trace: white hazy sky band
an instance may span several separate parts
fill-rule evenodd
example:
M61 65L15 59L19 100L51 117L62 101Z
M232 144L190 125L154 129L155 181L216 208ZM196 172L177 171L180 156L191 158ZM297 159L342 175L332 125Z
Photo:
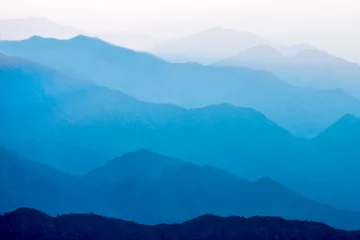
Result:
M116 0L0 0L0 18L45 17L63 24L71 25L91 32L102 32L124 30L132 30L164 38L170 38L189 34L210 27L218 26L253 32L271 40L275 40L290 44L306 42L352 60L360 61L360 0L354 0L215 0Z

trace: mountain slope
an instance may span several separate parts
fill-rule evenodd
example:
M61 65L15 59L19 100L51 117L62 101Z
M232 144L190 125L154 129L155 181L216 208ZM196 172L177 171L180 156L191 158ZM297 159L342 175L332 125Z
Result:
M92 212L139 222L152 224L181 222L208 213L224 216L234 215L245 216L255 216L260 215L285 217L291 219L300 219L322 221L336 227L348 229L359 229L360 214L343 210L339 210L307 199L297 194L268 178L263 178L254 182L246 181L224 171L210 166L201 166L175 159L170 158L144 150L126 154L92 171L82 178L76 178L57 171L48 166L36 163L22 158L13 153L1 150L1 171L2 183L0 187L1 198L4 203L1 210L6 211L25 206L34 207L51 214L75 212Z
M5 119L0 126L4 133L0 138L3 145L16 149L30 158L44 157L38 160L59 167L68 172L72 166L60 165L61 158L50 162L49 152L53 151L56 158L64 156L50 146L58 146L59 151L65 152L73 146L79 149L89 149L102 155L111 157L141 148L145 148L199 163L211 164L228 169L234 168L237 173L242 173L251 178L277 173L291 164L285 164L290 153L294 164L302 162L303 153L297 139L260 113L252 109L237 108L228 104L214 105L199 109L186 110L172 105L160 105L141 102L120 92L111 90L74 79L42 66L22 59L8 57L9 61L14 61L11 66L1 69L2 78L1 112ZM30 147L35 151L24 151L31 142L40 143L38 148ZM103 159L95 159L88 162L96 161L101 164ZM73 151L68 151L68 155L78 155ZM272 162L268 161L269 156L277 160ZM60 146L70 146L62 151ZM35 148L40 150L44 148L43 152L36 152ZM82 169L89 169L90 163ZM23 124L23 119L27 119L27 124ZM84 151L84 156L91 156ZM220 158L226 159L220 162Z
M217 65L220 66L226 66L249 67L254 69L265 70L273 72L281 79L296 85L304 86L321 89L334 89L339 88L344 90L359 98L360 96L360 66L316 49L308 49L301 51L293 56L285 56L280 54L279 52L274 56L270 58L265 56L268 55L271 48L273 52L277 51L269 46L261 46L249 49L241 53L234 57L220 61Z
M352 226L356 229L360 214L335 209L305 198L297 194L268 178L263 178L254 182L243 180L222 170L207 166L202 167L175 159L170 158L144 150L133 152L111 161L107 164L90 172L86 177L93 185L101 183L98 187L103 190L102 198L106 197L103 206L127 206L119 211L112 209L104 214L112 215L117 213L125 218L146 223L171 222L177 222L208 213L224 216L232 215L249 216L280 216L290 219L296 219L322 221L334 226L343 227Z
M327 167L331 167L335 170L348 173L343 177L351 179L352 185L358 189L356 182L357 176L356 172L360 167L359 159L360 151L357 145L360 139L360 118L356 116L350 115L348 114L343 117L337 121L323 132L316 137L317 138L312 139L312 143L319 149L321 149L329 155L339 159L344 159L339 165L337 161L332 162L330 161L328 162L329 166ZM328 159L334 159L333 157Z
M25 57L49 66L74 77L87 79L101 85L122 91L144 101L158 103L171 103L186 107L200 107L227 102L237 106L253 108L262 112L268 117L297 135L313 135L320 131L345 114L349 113L360 114L359 101L341 91L318 91L293 86L280 81L273 75L269 73L247 69L223 68L204 66L195 63L179 64L168 63L148 54L135 52L108 44L98 39L81 36L68 40L45 39L36 37L23 41L0 41L0 51L13 55Z
M304 240L308 239L319 240L333 240L337 239L350 240L358 239L360 235L358 231L354 232L337 230L323 224L311 222L290 221L279 218L256 217L245 219L247 218L233 217L223 218L211 215L205 215L180 224L172 225L165 225L147 226L121 220L108 218L91 214L75 214L52 217L33 209L22 208L0 216L0 237L5 240L12 239L23 239L27 240L40 239L73 239L81 237L87 239L126 239L130 240L141 239L146 240L169 239L218 239L229 240L242 239L246 240L255 239L275 238L279 240L295 239ZM90 231L88 225L92 226Z
M318 176L311 182L304 181L296 182L287 181L287 186L313 199L338 207L359 211L360 191L358 174L360 153L358 146L360 131L360 122L358 117L348 114L341 118L316 137L307 141L308 148L316 150L315 154L320 154L319 161L312 164L319 164L313 168L318 168Z
M77 195L81 192L80 184L77 178L61 173L47 165L42 164L25 159L13 152L0 148L0 205L0 212L3 212L15 209L19 207L30 207L37 208L52 214L63 212L72 212L70 211L82 212L85 202L81 204Z
M0 54L0 110L2 118L0 126L1 135L0 142L2 145L12 149L16 149L29 158L35 158L42 162L51 164L65 171L76 174L85 173L84 170L100 165L104 162L104 157L97 153L62 140L53 136L69 127L80 120L78 114L90 115L92 111L96 111L96 106L94 103L92 108L82 109L84 105L80 103L87 100L85 94L81 100L76 101L71 96L70 92L80 92L89 85L81 81L77 81L67 77L53 70L27 60L19 58L11 58L4 55ZM63 159L67 159L67 164ZM84 167L84 163L88 165Z

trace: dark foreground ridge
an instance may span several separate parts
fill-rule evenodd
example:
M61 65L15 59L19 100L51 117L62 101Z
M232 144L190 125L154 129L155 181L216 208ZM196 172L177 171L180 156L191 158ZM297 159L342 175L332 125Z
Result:
M167 225L165 224L152 226L142 225L117 219L107 218L98 215L90 214L78 214L62 215L55 217L51 217L39 211L27 208L21 208L11 212L0 216L0 239L4 240L13 239L26 239L30 240L47 239L114 239L141 240L176 239L178 240L187 239L218 239L227 240L234 239L251 240L270 239L285 240L290 239L305 240L331 240L340 239L345 240L360 239L360 231L348 231L338 230L321 223L302 221L290 221L275 217L254 217L250 218L234 217L230 217L224 218L212 215L205 215L180 224Z

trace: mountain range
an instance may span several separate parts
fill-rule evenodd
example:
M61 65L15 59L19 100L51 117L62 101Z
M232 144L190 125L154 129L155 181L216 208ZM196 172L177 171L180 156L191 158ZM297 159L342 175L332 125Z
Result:
M318 240L334 240L338 239L349 240L354 240L360 237L359 231L344 231L335 229L323 224L314 222L289 221L281 218L261 217L244 218L240 217L230 217L224 218L212 215L204 215L181 224L165 225L165 224L153 226L142 225L117 219L107 218L93 214L75 214L63 215L52 217L33 209L25 208L21 208L14 211L0 216L0 237L5 240L16 239L32 240L37 239L110 239L121 239L134 240L141 239L145 240L176 239L199 239L229 240L242 239L246 240L261 239L272 239L285 240L294 239L305 240L309 239Z
M32 18L20 19L0 19L0 40L21 40L26 39L35 35L46 37L53 38L65 39L73 37L83 32L73 27L61 25L45 18L40 18L30 17Z
M305 49L292 56L286 56L274 48L268 45L262 45L245 50L234 57L232 57L221 61L216 64L218 66L228 66L245 67L273 72L282 80L296 85L320 89L342 89L350 93L355 97L360 98L360 86L359 82L360 76L360 64L352 63L317 49Z
M218 27L207 29L191 35L169 40L162 43L149 51L171 62L198 62L204 64L212 64L224 59L233 57L235 53L238 53L257 46L267 45L277 49L279 51L286 56L292 56L304 50L313 49L309 44L303 43L292 45L287 45L280 43L272 42L253 33Z
M144 34L136 33L129 31L94 32L85 31L77 28L57 23L46 18L42 18L30 17L32 18L18 19L0 19L0 40L22 40L27 39L33 36L40 36L48 38L67 39L77 36L77 35L86 33L90 36L98 37L110 43L139 51L143 51L152 49L164 42L164 40Z
M98 86L83 80L74 78L39 64L21 58L2 55L0 71L1 100L0 112L3 117L0 126L1 133L0 142L2 146L15 150L26 157L51 165L65 172L81 176L90 170L103 164L107 160L127 152L143 148L203 165L209 164L226 170L238 176L253 180L265 176L269 176L302 194L316 200L338 207L355 210L359 210L359 190L357 174L351 175L356 169L351 167L358 157L356 147L346 135L347 130L351 135L353 122L348 120L357 117L345 117L339 120L341 126L348 126L337 130L332 139L337 139L345 146L355 154L347 154L344 160L341 150L333 154L337 149L335 145L322 137L308 140L295 137L259 112L249 108L240 108L227 104L213 105L196 109L185 109L173 105L144 103L121 92Z
M115 239L239 239L335 239L358 239L360 226L359 143L360 139L360 66L303 43L291 46L271 42L252 33L220 28L213 28L191 35L167 41L131 32L85 33L75 28L55 23L44 18L0 20L0 239Z
M263 178L253 182L239 178L220 169L209 166L200 166L144 150L128 153L119 158L114 159L104 165L94 169L83 177L76 177L62 173L46 165L25 159L14 153L1 148L1 183L0 187L1 201L1 212L6 212L21 207L26 206L39 209L53 215L59 213L80 212L91 212L148 224L181 222L208 213L224 216L234 215L243 216L280 216L291 219L321 221L336 227L346 229L359 229L360 213L336 209L309 199L289 190L269 178Z
M138 52L108 44L99 39L81 36L68 40L46 39L39 37L33 37L24 41L0 41L0 50L9 55L21 56L43 64L75 78L85 79L106 87L118 90L147 102L176 104L188 108L203 107L212 104L228 103L242 107L250 107L262 112L271 119L296 135L303 136L314 136L339 118L348 113L360 115L360 105L358 100L340 90L321 91L290 85L280 80L273 74L266 72L241 68L227 68L204 66L194 63L175 64L166 62L149 54Z
M163 58L173 62L197 62L205 64L211 63L233 56L235 52L239 52L258 45L266 44L270 44L270 42L250 32L243 32L231 29L226 29L218 27L208 29L195 34L167 41L151 50L152 53Z

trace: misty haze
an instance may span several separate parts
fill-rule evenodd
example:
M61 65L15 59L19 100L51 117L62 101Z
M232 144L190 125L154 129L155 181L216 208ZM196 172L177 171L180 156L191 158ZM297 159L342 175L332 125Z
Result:
M313 240L360 239L360 3L354 0L314 1L257 0L251 1L136 0L132 1L0 0L0 240L21 239L109 239L146 240L175 239Z

